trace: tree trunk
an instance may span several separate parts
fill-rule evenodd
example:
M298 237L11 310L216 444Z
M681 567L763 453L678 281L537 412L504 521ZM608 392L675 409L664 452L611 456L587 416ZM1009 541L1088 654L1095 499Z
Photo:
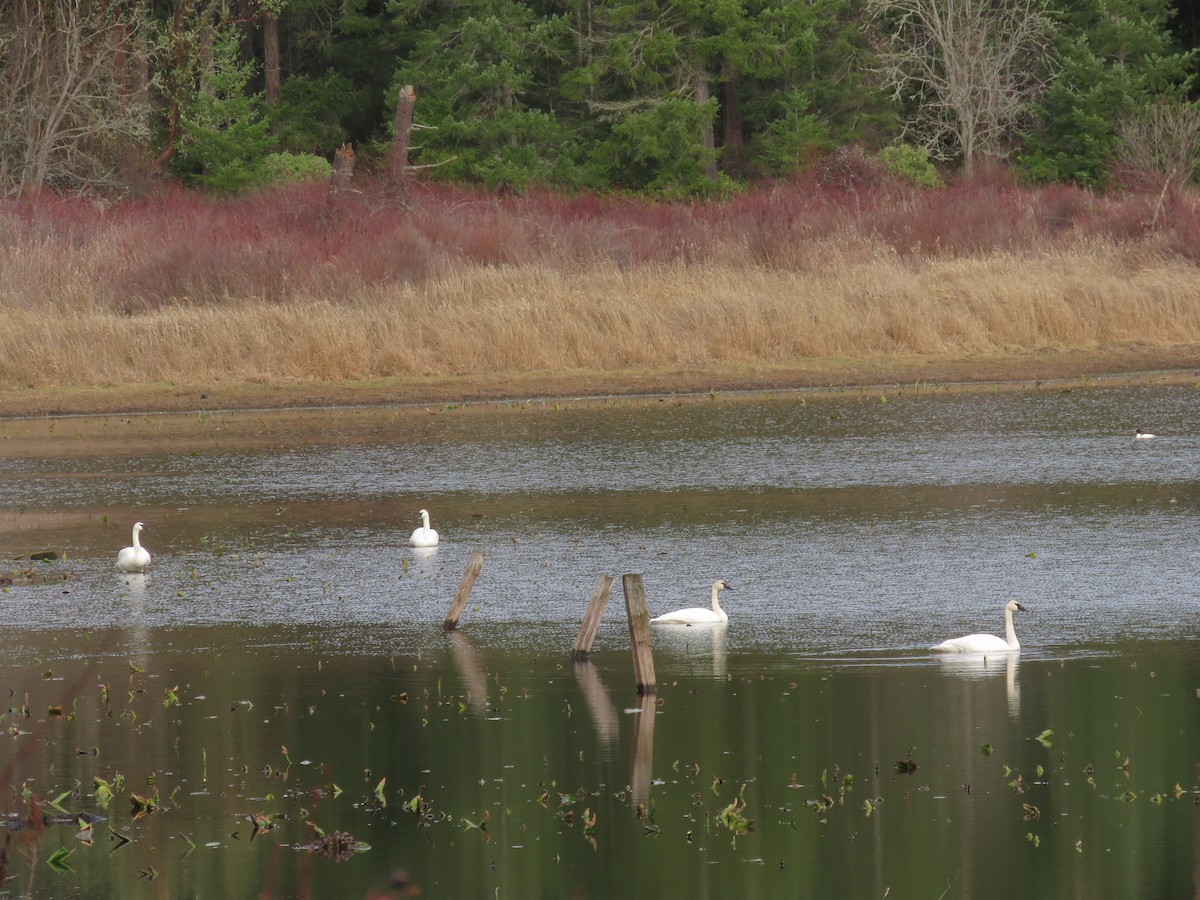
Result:
M264 22L264 58L265 100L270 107L278 107L280 100L280 65L279 32L278 20L273 16L267 16Z
M718 169L715 151L715 138L713 125L711 119L702 124L701 137L701 142L707 156L705 167L705 174L710 180L715 180L718 175ZM710 99L710 94L707 74L703 71L697 71L694 82L695 101L698 106L705 106Z
M738 176L744 174L745 164L745 151L742 116L740 108L740 71L737 66L727 65L725 71L723 122L723 153L727 170Z
M415 98L415 89L409 85L401 88L398 94L395 113L394 131L389 164L389 179L394 184L399 184L405 179L407 166Z

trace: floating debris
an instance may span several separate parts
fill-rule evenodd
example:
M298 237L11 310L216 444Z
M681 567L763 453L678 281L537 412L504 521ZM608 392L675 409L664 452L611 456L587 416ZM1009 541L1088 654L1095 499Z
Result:
M340 861L348 859L358 852L364 852L370 850L370 845L355 839L350 833L342 831L321 835L316 841L296 848L305 851L319 853L328 858Z

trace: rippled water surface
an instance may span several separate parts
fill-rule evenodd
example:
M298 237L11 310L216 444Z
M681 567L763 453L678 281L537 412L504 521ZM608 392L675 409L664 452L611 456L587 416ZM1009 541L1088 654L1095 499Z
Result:
M80 784L65 806L97 812L94 779L123 774L129 787L102 812L132 844L82 843L62 826L6 858L14 897L32 875L34 896L367 896L401 868L431 897L556 896L1001 896L1003 878L1020 878L1026 896L1181 896L1195 891L1200 693L1200 391L1191 386L951 394L920 392L572 403L0 421L0 548L8 559L51 547L66 558L46 565L13 561L0 606L11 747L0 754L6 811L23 814L22 785L50 800ZM652 613L706 602L713 579L729 580L727 629L655 629L658 705L642 706L634 688L620 578L586 668L566 659L598 575L642 574ZM1020 599L1020 660L940 660L927 653L931 643L970 631L1001 631L1001 606ZM350 832L373 848L341 863L295 848L314 838L311 823ZM457 636L443 635L441 624L472 550L486 555ZM147 577L120 576L112 562L138 519L156 561ZM134 819L127 795L154 773L164 809ZM426 507L443 542L425 553L405 546ZM46 862L58 845L74 849L63 875ZM283 817L250 840L252 814ZM899 775L893 765L911 754L919 768ZM1156 432L1154 441L1132 441L1137 426ZM1140 887L1108 894L1114 878Z

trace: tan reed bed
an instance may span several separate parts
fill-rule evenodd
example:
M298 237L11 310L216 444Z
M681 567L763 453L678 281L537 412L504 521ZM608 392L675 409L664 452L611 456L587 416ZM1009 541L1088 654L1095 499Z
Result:
M105 262L102 248L91 248L68 267L53 267L33 250L0 250L0 336L0 389L103 386L111 384L249 382L531 373L541 371L701 368L712 365L774 366L811 358L903 356L953 359L975 354L1055 350L1092 350L1133 343L1167 346L1200 345L1200 268L1184 260L1147 253L1146 248L1093 239L1040 253L993 253L973 258L903 259L890 250L831 240L804 250L812 265L785 270L732 263L660 263L637 265L471 267L417 284L344 283L323 296L311 296L303 286L272 301L233 296L130 313L98 287Z

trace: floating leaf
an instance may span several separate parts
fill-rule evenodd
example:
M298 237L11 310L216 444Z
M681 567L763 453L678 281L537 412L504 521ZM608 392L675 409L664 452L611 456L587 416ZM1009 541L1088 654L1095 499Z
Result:
M69 850L64 847L60 847L52 854L47 861L48 865L56 872L61 875L65 875L72 870L67 863L68 858L73 854L74 849Z
M1043 746L1049 748L1053 746L1054 731L1050 729L1046 729L1036 738Z

